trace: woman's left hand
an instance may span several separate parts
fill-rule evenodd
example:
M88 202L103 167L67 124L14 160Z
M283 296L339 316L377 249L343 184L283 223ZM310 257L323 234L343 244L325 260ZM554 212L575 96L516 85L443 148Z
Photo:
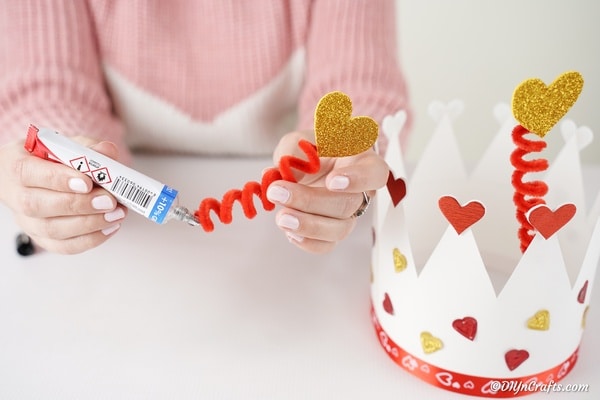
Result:
M270 201L283 207L276 213L276 223L286 234L290 242L304 250L313 253L324 253L333 249L337 243L349 235L356 225L356 212L365 207L363 191L370 199L374 196L375 190L386 184L389 172L388 166L382 158L371 149L354 156L338 158L321 158L321 168L317 174L307 175L298 175L298 183L281 180L273 182L267 190L267 196ZM298 147L298 143L302 138L314 142L314 134L310 133L293 132L282 137L273 155L275 165L283 155L292 155L305 159L304 155Z

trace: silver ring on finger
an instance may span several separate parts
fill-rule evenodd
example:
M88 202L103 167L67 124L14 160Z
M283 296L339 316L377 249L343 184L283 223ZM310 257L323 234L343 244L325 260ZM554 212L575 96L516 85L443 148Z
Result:
M365 214L370 204L371 200L369 196L366 192L362 192L363 197L363 201L362 203L352 216L352 217L357 218Z

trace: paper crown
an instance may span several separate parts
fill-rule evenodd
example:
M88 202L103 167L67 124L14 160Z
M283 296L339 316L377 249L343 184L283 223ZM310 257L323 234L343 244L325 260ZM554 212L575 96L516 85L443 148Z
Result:
M516 151L510 133L524 126L519 113L519 86L513 97L513 113L520 122L515 122L507 105L498 105L494 113L502 126L475 168L467 175L454 135L452 122L462 111L462 102L432 103L429 112L438 123L434 134L409 179L397 138L407 117L404 110L383 119L382 130L389 142L385 157L390 169L388 184L377 193L373 229L372 276L372 318L381 344L390 357L405 370L432 384L452 391L476 396L507 397L526 394L557 382L571 370L576 362L600 252L600 195L589 210L586 206L579 152L593 139L591 131L566 119L560 126L565 145L544 173L536 176L550 188L544 196L545 206L532 206L522 222L531 224L525 233L533 236L523 254L519 248L519 222L515 216L515 168L510 161ZM547 100L534 116L552 113L553 125L567 112L555 113L557 105ZM556 81L547 88L550 95L573 95L573 91L557 90ZM537 94L530 91L522 101L531 104ZM547 124L542 127L548 132L552 127Z

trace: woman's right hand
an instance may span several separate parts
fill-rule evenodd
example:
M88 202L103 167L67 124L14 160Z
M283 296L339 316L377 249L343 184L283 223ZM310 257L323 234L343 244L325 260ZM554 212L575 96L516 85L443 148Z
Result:
M102 244L118 230L128 211L124 206L118 205L114 197L104 189L94 186L91 178L67 166L39 158L28 153L23 147L24 141L16 141L0 146L0 188L0 201L6 205L13 211L17 223L36 245L49 251L66 254L73 254L82 252ZM86 146L94 142L92 149L114 159L118 159L118 148L110 142L96 143L87 138L73 138Z

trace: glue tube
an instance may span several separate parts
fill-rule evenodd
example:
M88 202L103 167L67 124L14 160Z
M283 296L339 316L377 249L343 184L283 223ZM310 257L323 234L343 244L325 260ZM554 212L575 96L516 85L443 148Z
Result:
M25 148L28 152L41 158L64 164L89 176L95 184L102 187L113 195L119 203L130 209L159 224L163 224L172 219L182 221L194 226L198 226L199 222L187 208L178 205L178 191L91 149L73 141L53 130L45 128L38 128L32 125L28 129Z

